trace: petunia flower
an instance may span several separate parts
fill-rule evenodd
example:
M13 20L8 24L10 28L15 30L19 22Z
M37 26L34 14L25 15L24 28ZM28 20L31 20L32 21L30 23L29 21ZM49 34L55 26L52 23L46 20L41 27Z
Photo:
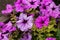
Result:
M5 15L6 14L10 14L13 10L13 6L9 4L7 4L6 7L6 9L1 11L3 15L4 14Z
M0 22L0 40L9 40L9 36L8 38L9 33L11 33L11 32L16 30L16 28L14 27L10 21L9 22L5 24L6 23Z
M18 0L14 3L15 11L18 12L23 12L24 10L24 6L22 2L22 0Z
M40 29L44 27L42 26L48 26L49 22L49 17L45 16L40 16L36 18L35 23L36 27Z
M2 39L0 40L9 40L8 34L2 34Z
M15 11L18 12L22 12L29 9L29 8L24 2L23 4L23 0L18 0L14 3Z
M49 8L49 6L44 4L43 3L40 7L40 11L42 12L42 15L49 16L50 16L48 8Z
M23 36L19 39L22 40L31 40L32 38L31 34L30 33L27 33L23 34Z
M29 8L35 8L33 9L37 8L38 5L39 7L40 1L40 0L25 0L21 1L25 4L27 4L25 5Z
M49 11L50 16L55 17L53 18L57 18L60 13L58 6L56 6L54 2L52 2L49 7L48 9Z
M56 40L56 38L51 37L47 37L49 38L46 38L46 40Z
M41 2L41 4L48 5L53 1L51 0L40 0Z
M17 29L11 24L13 23L9 22L2 27L2 31L3 33L8 31L9 32L15 31Z
M52 2L52 0L42 0L40 4L40 10L42 13L42 15L49 16L50 16L49 12L50 12L49 8L50 10L50 6L49 6Z
M60 9L60 5L58 5L58 7L59 13L60 13ZM58 19L59 17L60 19L60 14L59 14Z
M19 20L15 23L17 23L17 27L22 31L27 31L27 30L32 28L33 22L33 16L31 15L32 16L28 16L25 14L21 13L19 17Z
M9 40L8 33L6 34L2 34L0 31L0 40Z
M2 22L0 22L0 24L3 24L1 25L0 25L0 29L1 33L11 32L16 30L16 28L11 24L13 23L9 22L6 24Z
M0 22L0 27L4 25L4 23L2 22Z
M60 14L58 6L56 6L54 2L52 2L48 5L46 5L42 4L40 7L40 9L43 15L50 16L54 18L57 18L59 15Z

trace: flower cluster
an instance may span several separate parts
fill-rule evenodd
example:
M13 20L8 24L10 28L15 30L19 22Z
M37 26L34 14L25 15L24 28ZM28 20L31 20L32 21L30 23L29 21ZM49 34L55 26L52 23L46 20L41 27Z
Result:
M0 40L9 40L8 37L9 33L11 33L11 32L16 30L15 26L14 28L11 22L6 23L6 24L2 22L0 22Z
M5 22L0 22L0 40L9 40L9 39L7 35L8 35L14 31L18 30L19 31L24 33L22 35L24 36L16 40L31 40L33 38L33 35L31 35L30 33L26 33L26 32L31 32L32 34L36 32L33 32L34 30L32 30L35 24L36 28L40 30L39 32L43 32L43 31L46 33L47 32L47 33L50 33L50 30L54 30L52 29L53 27L52 28L50 26L52 24L52 26L54 26L56 24L52 22L55 22L56 20L55 20L56 18L60 18L59 16L60 16L60 5L56 5L55 2L53 0L16 0L16 2L14 2L14 5L8 4L6 5L6 9L1 11L3 15L5 15L8 16L9 15L9 21L5 23ZM57 39L50 36L50 34L48 34L48 37L46 36L47 38L45 38L45 40L56 40ZM37 36L39 36L39 38L42 38L40 37L41 34ZM42 40L37 38L37 40ZM46 31L44 31L45 29L47 29ZM54 19L55 21L53 21ZM15 13L15 12L17 12ZM43 30L41 31L41 30ZM49 30L49 31L48 31ZM12 40L12 39L11 40Z

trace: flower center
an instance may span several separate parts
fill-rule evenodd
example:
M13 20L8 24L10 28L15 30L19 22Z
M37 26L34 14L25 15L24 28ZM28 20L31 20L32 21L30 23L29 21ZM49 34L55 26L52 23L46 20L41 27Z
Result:
M24 25L26 22L27 24L27 20L23 20Z
M31 3L30 1L31 5L34 5L35 2L31 1Z
M54 6L52 9L53 10L55 10Z
M43 9L46 9L46 6L43 6Z
M43 22L45 21L41 21L41 24L45 23Z

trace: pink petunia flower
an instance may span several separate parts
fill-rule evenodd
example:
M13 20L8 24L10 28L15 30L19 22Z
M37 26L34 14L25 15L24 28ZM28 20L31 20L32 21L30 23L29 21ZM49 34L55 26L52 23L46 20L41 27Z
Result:
M0 40L9 40L8 34L2 34L0 31Z
M26 4L27 7L30 8L37 8L35 7L39 6L40 2L40 0L23 0L23 3Z
M9 33L11 33L11 32L16 30L15 26L14 28L11 22L9 20L9 22L5 24L6 23L0 22L0 40L9 40L9 36L8 38Z
M9 22L6 24L2 22L0 22L0 24L3 24L1 25L0 26L0 31L3 33L15 31L17 29L11 24L13 23Z
M46 40L56 40L56 38L51 37L47 37L49 38L46 38Z
M57 18L60 13L59 10L58 6L56 6L54 2L52 2L49 7L48 9L50 14L50 16L55 17L53 18Z
M3 38L0 40L9 40L8 34L2 34Z
M9 32L15 31L17 29L11 24L13 23L9 22L2 27L2 31L3 33L8 31Z
M49 22L49 18L45 16L38 16L40 17L36 18L35 23L36 27L41 29L42 28L44 27L42 26L48 26Z
M51 0L42 0L41 3L42 4L48 5L53 1Z
M23 12L24 11L24 7L23 7L19 4L15 3L15 8L16 12Z
M6 9L1 11L3 15L4 14L5 15L6 14L10 14L13 10L13 6L9 4L7 4L6 7Z
M40 7L40 11L42 12L42 15L49 16L50 16L48 8L50 7L44 4L43 3Z

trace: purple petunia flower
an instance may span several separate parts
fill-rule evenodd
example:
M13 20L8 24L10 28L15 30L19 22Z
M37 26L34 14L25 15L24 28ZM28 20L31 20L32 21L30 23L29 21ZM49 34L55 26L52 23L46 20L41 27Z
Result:
M15 26L14 28L11 22L9 22L6 24L5 24L1 22L0 23L1 24L3 25L0 25L0 29L2 33L9 32L15 31L16 30Z
M36 8L38 5L39 7L40 1L41 0L23 0L23 3L26 4L27 8Z
M48 26L49 22L49 18L45 16L38 16L40 17L36 18L35 23L36 27L41 29L43 26Z
M60 9L60 5L58 5L58 7L59 13L60 13ZM59 14L58 19L59 17L60 19L60 14Z
M14 7L15 7L15 11L18 12L23 12L24 10L28 10L29 9L27 5L24 3L23 4L23 0L18 0L13 4L15 4Z
M49 37L47 38L45 39L47 40L56 40L56 38Z
M8 5L7 3L6 8L5 10L2 10L2 14L6 15L4 14L10 14L13 10L13 6L9 4Z
M54 18L57 18L59 15L60 14L58 6L56 6L54 2L52 2L48 5L42 4L40 7L40 9L43 15L50 16Z
M14 3L15 5L14 4L16 12L23 12L24 10L24 6L22 2L22 0L18 0Z
M21 40L31 40L32 38L32 37L30 33L26 33L24 34L23 34L22 38L19 39Z
M50 16L55 17L53 18L57 18L60 13L59 10L58 5L57 7L53 1L49 6L48 11L49 9Z
M4 23L2 22L0 22L0 27L4 25Z
M9 40L8 35L9 34L2 34L1 37L2 35L2 39L0 40Z
M0 40L9 40L8 35L9 34L2 34L0 31Z
M15 26L14 28L12 24L9 20L9 22L5 24L6 23L0 22L0 40L9 40L8 36L10 32L15 31L16 30Z
M41 1L37 0L39 1L35 0L18 0L15 2L15 6L14 4L16 12L24 12L22 11L27 10L31 8L37 8L35 7L39 6L39 2Z
M7 31L11 32L16 30L16 28L11 24L13 23L9 22L2 27L2 32L6 32Z
M52 1L53 0L40 0L41 2L41 4L49 5Z
M16 30L15 26L14 28L12 24L9 20L9 22L5 24L6 23L0 22L0 40L9 40L8 36L10 32L15 31Z
M44 4L43 3L40 7L40 11L42 12L42 15L46 16L50 16L48 8L50 7Z
M19 5L21 4L15 4L16 13L17 12L23 12L24 10L24 8Z
M2 39L1 35L3 34L0 32L0 40Z
M22 31L27 31L27 30L32 28L33 22L33 16L32 15L27 17L27 15L22 13L21 13L19 17L19 20L15 23L17 23L17 27Z
M58 6L60 12L60 3Z

